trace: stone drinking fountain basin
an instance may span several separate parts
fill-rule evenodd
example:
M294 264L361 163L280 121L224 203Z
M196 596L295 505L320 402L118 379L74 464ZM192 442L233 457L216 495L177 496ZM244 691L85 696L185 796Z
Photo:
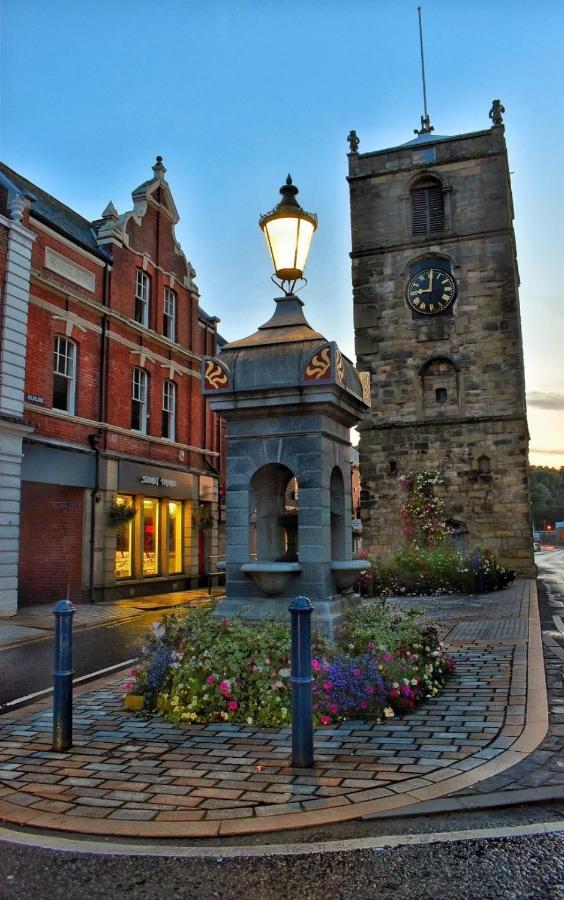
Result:
M251 577L261 592L268 596L276 596L284 592L294 576L302 572L302 566L296 562L250 562L241 565L241 571Z
M349 590L358 579L361 574L370 567L365 560L348 560L346 561L332 561L330 565L331 570L334 581L339 592Z

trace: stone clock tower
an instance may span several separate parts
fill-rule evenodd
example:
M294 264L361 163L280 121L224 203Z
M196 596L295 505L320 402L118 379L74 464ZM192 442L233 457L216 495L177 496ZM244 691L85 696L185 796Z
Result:
M493 550L505 564L524 574L534 572L528 477L528 438L512 199L501 104L495 100L490 113L491 129L450 137L434 135L427 118L415 140L389 149L359 154L356 132L350 134L349 174L352 232L352 273L358 370L371 373L372 408L360 426L360 461L363 484L363 542L372 557L384 557L402 545L398 508L404 497L397 478L406 471L438 467L444 478L443 493L455 543L462 549L478 546Z

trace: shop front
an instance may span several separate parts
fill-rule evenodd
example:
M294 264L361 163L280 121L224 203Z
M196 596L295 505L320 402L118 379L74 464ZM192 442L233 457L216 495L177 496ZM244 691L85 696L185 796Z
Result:
M214 520L217 492L216 480L208 477L186 472L120 461L118 465L117 491L108 496L109 508L108 514L112 533L109 550L112 558L112 571L106 568L107 579L104 597L124 597L182 590L197 586L209 566L209 551L202 557L202 544L212 546L216 529Z

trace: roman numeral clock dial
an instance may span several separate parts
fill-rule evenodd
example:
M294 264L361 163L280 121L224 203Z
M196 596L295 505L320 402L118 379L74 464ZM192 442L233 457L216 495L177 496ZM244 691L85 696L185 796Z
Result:
M453 303L456 296L456 283L450 274L441 269L429 268L421 271L412 277L408 283L406 290L406 300L410 307L415 311L424 315L435 315L443 312Z

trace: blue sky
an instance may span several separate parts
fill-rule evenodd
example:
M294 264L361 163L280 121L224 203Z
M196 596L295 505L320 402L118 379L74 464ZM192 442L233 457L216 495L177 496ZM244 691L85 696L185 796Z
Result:
M422 110L416 1L409 0L232 0L121 1L4 0L2 9L0 154L5 162L89 218L98 217L110 198L121 212L131 207L131 190L150 175L155 154L162 154L181 219L176 233L196 270L204 308L222 319L221 330L228 339L243 337L270 316L273 296L269 262L257 220L278 201L278 189L290 171L299 189L303 207L320 215L307 269L309 284L302 295L311 324L354 356L349 257L350 243L346 155L348 130L356 128L363 152L409 141ZM543 465L564 465L564 333L561 280L564 135L561 61L564 54L564 4L557 0L464 0L423 0L429 111L437 134L454 134L489 127L488 112L494 96L503 101L515 203L532 461Z

